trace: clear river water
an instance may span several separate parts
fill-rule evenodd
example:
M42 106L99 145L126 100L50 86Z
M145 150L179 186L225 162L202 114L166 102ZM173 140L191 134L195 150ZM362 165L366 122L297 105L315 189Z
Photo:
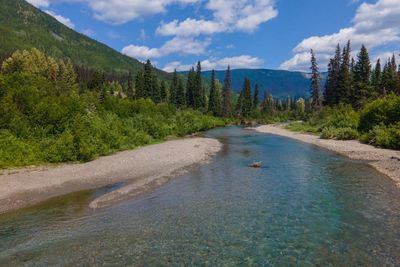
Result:
M350 160L310 145L273 135L261 134L238 127L229 127L209 131L204 134L208 137L219 138L225 147L209 164L198 167L147 194L100 210L91 210L87 205L96 197L113 189L113 186L100 189L76 193L50 200L37 206L0 216L0 266L167 266L400 266L400 192L391 180L364 163ZM253 161L263 161L263 167L259 169L248 168Z

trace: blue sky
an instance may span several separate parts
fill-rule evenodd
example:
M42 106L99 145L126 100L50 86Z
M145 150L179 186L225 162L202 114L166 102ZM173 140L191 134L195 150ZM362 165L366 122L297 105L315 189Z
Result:
M141 60L151 59L156 66L167 71L186 70L198 60L202 61L204 69L224 69L229 64L234 68L264 68L298 70L307 70L309 63L309 52L312 47L315 52L323 70L337 43L345 44L349 38L353 42L354 55L363 43L370 49L371 58L375 60L379 57L384 60L393 53L400 54L400 0L238 0L234 1L218 0L42 0L28 0L33 4L70 27L108 45L118 51Z

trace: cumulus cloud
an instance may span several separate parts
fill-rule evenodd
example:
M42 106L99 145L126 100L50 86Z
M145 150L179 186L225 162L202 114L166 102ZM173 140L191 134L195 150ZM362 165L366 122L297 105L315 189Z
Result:
M75 26L70 19L63 16L57 14L52 11L48 10L45 10L45 12L53 17L57 20L65 25L70 28L73 29L75 28Z
M174 35L181 36L190 36L209 35L217 33L237 31L252 32L256 30L260 25L276 17L278 13L274 6L275 2L274 0L246 0L236 1L214 0L209 0L205 7L213 12L213 19L209 20L188 18L183 21L174 20L168 23L163 22L157 29L156 33L163 36L170 36Z
M211 41L210 39L201 40L197 40L193 38L189 37L189 38L176 37L166 42L161 48L150 48L146 46L142 46L132 45L127 46L122 49L122 53L128 56L140 59L142 60L158 58L171 54L177 53L189 55L199 55L205 53L206 48L208 47Z
M362 44L366 45L372 52L382 46L395 43L400 41L400 5L399 0L378 0L375 4L364 3L360 5L353 20L353 26L347 28L341 29L336 33L330 35L320 36L315 36L305 39L296 46L293 51L295 54L292 58L282 63L279 68L293 70L304 70L304 67L309 65L310 58L308 53L312 48L316 53L319 61L321 65L326 65L336 46L339 43L343 45L349 40L351 40L353 48L358 50Z
M258 58L247 55L242 55L240 56L229 57L221 58L211 58L201 61L202 69L205 70L210 70L215 69L217 70L222 69L226 69L229 64L232 69L245 68L259 68L263 65L263 60ZM189 65L187 64L183 64L178 61L174 61L169 63L164 66L163 70L169 72L173 72L175 69L179 71L186 71L196 64Z
M49 7L51 3L62 2L81 2L87 4L93 12L95 17L99 20L114 24L122 24L144 16L157 14L166 12L166 7L173 4L187 5L195 3L201 0L122 0L52 0L27 0L29 2L37 7Z
M48 7L50 4L51 3L47 0L28 0L26 1L33 5L37 7Z

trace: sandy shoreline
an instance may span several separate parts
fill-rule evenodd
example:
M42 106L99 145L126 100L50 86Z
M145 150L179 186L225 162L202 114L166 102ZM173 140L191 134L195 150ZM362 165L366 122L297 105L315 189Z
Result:
M68 164L55 167L45 167L6 171L0 175L0 214L16 209L33 205L53 197L88 189L93 189L120 182L127 181L128 185L95 200L89 205L93 208L102 207L121 199L127 195L131 197L149 190L166 182L172 177L181 173L186 169L200 163L205 163L221 149L222 145L218 140L203 138L186 138L145 147L134 150L121 152L114 155L102 157L91 162L80 164Z
M254 128L252 128L259 132L272 134L286 137L321 147L356 160L364 160L369 162L369 164L379 171L393 179L399 188L400 186L400 151L376 148L370 145L364 144L354 140L350 141L329 140L321 139L315 135L292 132L275 125L266 125Z

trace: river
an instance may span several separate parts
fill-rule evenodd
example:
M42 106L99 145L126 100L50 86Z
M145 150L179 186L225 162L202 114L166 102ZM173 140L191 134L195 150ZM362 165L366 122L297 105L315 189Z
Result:
M76 266L102 265L111 266L187 266L191 265L214 266L283 266L292 265L307 266L311 265L360 266L400 266L400 192L391 180L364 163L350 160L313 146L281 137L263 134L237 127L228 127L209 131L204 134L208 137L218 138L224 145L223 149L209 164L198 167L149 193L102 210L92 210L87 206L93 199L121 185L116 185L96 190L80 192L53 199L37 206L0 216L0 266L41 266L45 265ZM253 161L263 161L263 167L259 169L248 168Z

